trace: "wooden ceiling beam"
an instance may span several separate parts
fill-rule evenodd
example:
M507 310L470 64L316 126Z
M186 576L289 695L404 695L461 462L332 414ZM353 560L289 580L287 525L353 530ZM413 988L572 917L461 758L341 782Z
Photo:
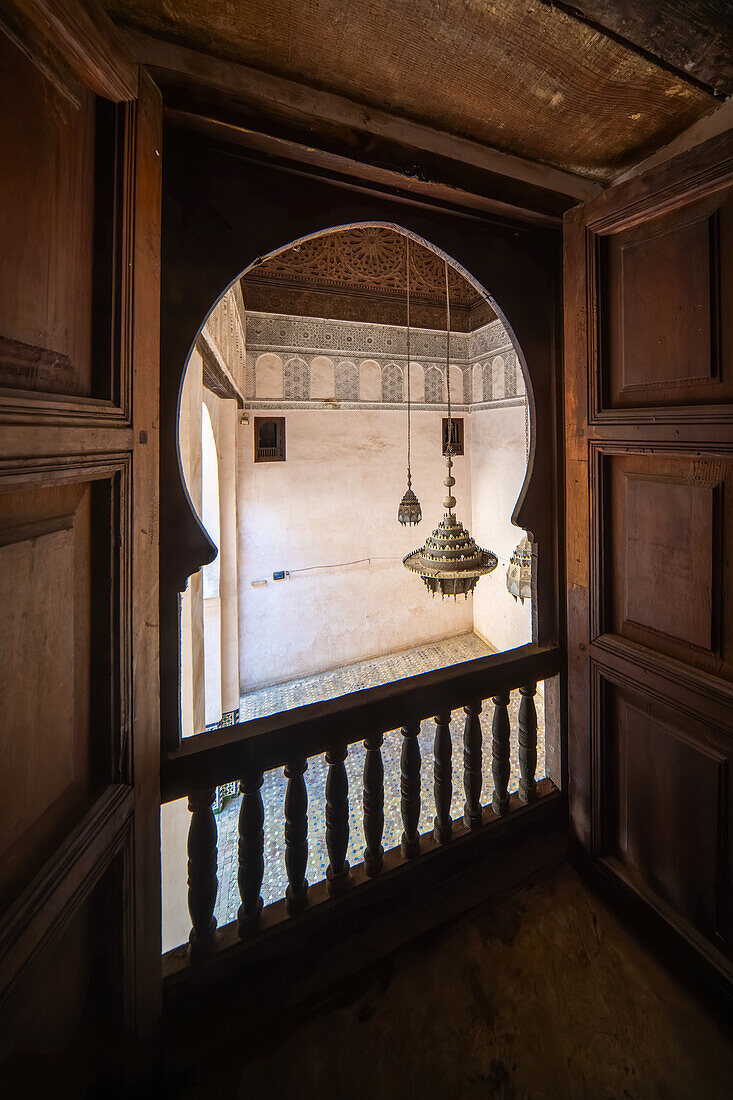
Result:
M319 135L335 129L362 135L362 140L391 143L414 151L416 157L423 153L478 170L494 177L569 199L565 206L588 200L603 189L598 182L576 174L528 160L384 111L369 107L340 95L320 90L234 62L211 56L126 28L124 34L130 48L140 61L152 70L165 91L172 86L213 93L230 104L240 103L250 109L256 108L266 118L276 118L298 124L310 133L314 144L318 143Z
M425 180L300 143L281 138L198 113L166 108L165 118L182 129L200 133L226 144L242 146L261 161L263 153L268 160L296 173L316 174L340 185L361 191L387 192L397 201L417 202L444 211L499 217L533 225L557 228L562 225L562 215L503 201L433 180ZM566 201L564 209L576 204Z

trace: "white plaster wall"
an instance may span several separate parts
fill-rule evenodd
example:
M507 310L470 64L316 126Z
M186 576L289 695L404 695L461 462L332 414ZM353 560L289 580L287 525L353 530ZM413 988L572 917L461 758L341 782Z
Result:
M312 399L333 399L335 395L335 376L333 360L325 356L315 356L311 362L310 367L310 394Z
M499 558L499 564L494 572L480 580L473 597L474 615L474 629L500 652L531 641L531 601L516 602L506 589L506 569L512 553L524 533L510 522L524 479L526 466L525 449L525 412L523 406L472 411L468 422L469 440L467 449L470 457L472 490L472 534L479 544L494 551Z
M267 353L258 357L255 366L255 394L258 399L283 398L283 363L281 357L273 353Z
M222 716L221 669L221 599L217 596L203 598L204 661L204 685L205 721L207 726L220 721Z
M162 948L164 952L188 941L191 924L187 903L187 838L190 818L186 798L161 805L162 938Z
M238 528L240 655L241 687L244 691L473 629L472 599L458 601L433 599L420 579L403 568L402 556L419 546L441 519L445 469L440 446L442 412L420 411L413 414L412 452L413 486L423 506L423 522L416 528L402 528L396 520L397 508L406 487L406 414L397 410L288 410L286 414L286 463L253 463L252 423L239 427L238 456ZM458 456L455 461L457 515L468 523L471 517L471 483L469 459ZM316 565L330 568L293 574L281 582L272 581L272 572ZM372 556L389 558L340 568L334 564ZM266 578L267 586L253 588L250 582ZM272 415L283 415L275 406Z

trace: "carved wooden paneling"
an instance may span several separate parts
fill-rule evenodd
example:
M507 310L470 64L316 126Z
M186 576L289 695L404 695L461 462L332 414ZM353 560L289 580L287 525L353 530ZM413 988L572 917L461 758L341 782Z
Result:
M625 221L598 238L596 292L599 318L600 402L607 410L617 409L714 404L729 401L733 395L733 324L730 317L733 304L733 268L730 256L733 237L733 201L729 190L647 219L637 220L627 229Z
M0 668L0 795L4 810L0 860L0 999L11 996L13 1031L0 1019L0 1094L47 1094L50 1082L67 1095L114 1094L144 1068L146 1054L135 1040L155 1032L160 986L158 784L159 746L157 549L160 145L161 101L145 74L118 53L104 13L93 3L32 1L3 11L0 39L0 91L7 110L0 112L0 236L3 242L0 306L0 628L3 644ZM4 1084L17 1069L24 1088Z
M101 861L96 875L92 877L60 924L50 929L24 974L22 982L14 985L0 1005L0 1025L3 1035L3 1056L10 1050L14 1053L0 1059L0 1091L4 1096L46 1096L51 1086L59 1096L117 1095L125 1048L116 1037L130 1011L125 992L125 961L118 944L131 934L131 906L124 901L129 884L130 854L129 830Z
M127 768L121 754L119 691L121 675L119 641L111 636L111 624L119 616L121 561L117 537L121 499L118 475L99 477L100 467L79 465L79 470L39 474L22 488L10 472L0 479L0 629L5 657L0 664L0 693L3 703L0 744L4 765L0 772L0 794L6 813L1 842L0 902L4 902L27 881L88 808L99 789Z
M602 813L603 855L614 856L666 905L705 936L729 944L733 931L730 920L731 859L726 838L730 831L731 765L733 761L733 741L706 725L652 699L642 690L613 684L599 677L596 684L599 709L599 746L603 798Z
M731 434L733 418L733 236L733 135L728 132L617 186L567 216L565 274L567 568L568 572L568 758L571 829L621 903L651 923L660 940L680 934L676 949L711 979L733 980L733 970L722 952L730 949L730 768L733 751L733 654L729 625L733 620L733 452Z
M597 553L606 561L606 572L598 565L599 629L614 632L702 668L721 672L730 662L730 645L724 630L726 608L730 608L730 571L722 557L723 538L732 525L726 514L733 475L733 460L724 457L663 453L618 453L599 456L599 476L593 479L600 509Z
M89 215L94 200L95 96L83 89L78 109L61 96L7 38L0 33L0 98L14 109L2 111L0 119L0 148L14 152L3 157L3 197L0 203L0 234L5 255L14 258L0 268L0 385L84 395L92 393L91 328L93 247L93 220Z

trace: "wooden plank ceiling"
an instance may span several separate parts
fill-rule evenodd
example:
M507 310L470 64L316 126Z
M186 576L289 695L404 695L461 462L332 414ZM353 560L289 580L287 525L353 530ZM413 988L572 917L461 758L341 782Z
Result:
M107 9L118 21L183 46L350 99L364 105L533 161L604 182L666 143L717 106L716 92L729 91L733 82L733 36L729 6L723 3L651 0L643 5L589 0L579 5L583 12L535 0L316 0L106 0Z

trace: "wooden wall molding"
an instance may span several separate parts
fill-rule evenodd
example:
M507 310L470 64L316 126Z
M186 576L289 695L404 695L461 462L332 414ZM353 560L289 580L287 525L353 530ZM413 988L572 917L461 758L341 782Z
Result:
M0 921L0 1009L27 968L53 943L104 874L115 855L129 845L134 798L132 788L122 784L111 784L104 791L83 819L65 840L51 860L44 865ZM127 898L127 905L131 906L132 898ZM126 919L131 920L131 909Z
M116 102L134 100L137 95L137 66L118 31L95 0L7 0L0 14L0 25L18 46L66 98L76 101L73 83L66 76L70 72L97 95Z

